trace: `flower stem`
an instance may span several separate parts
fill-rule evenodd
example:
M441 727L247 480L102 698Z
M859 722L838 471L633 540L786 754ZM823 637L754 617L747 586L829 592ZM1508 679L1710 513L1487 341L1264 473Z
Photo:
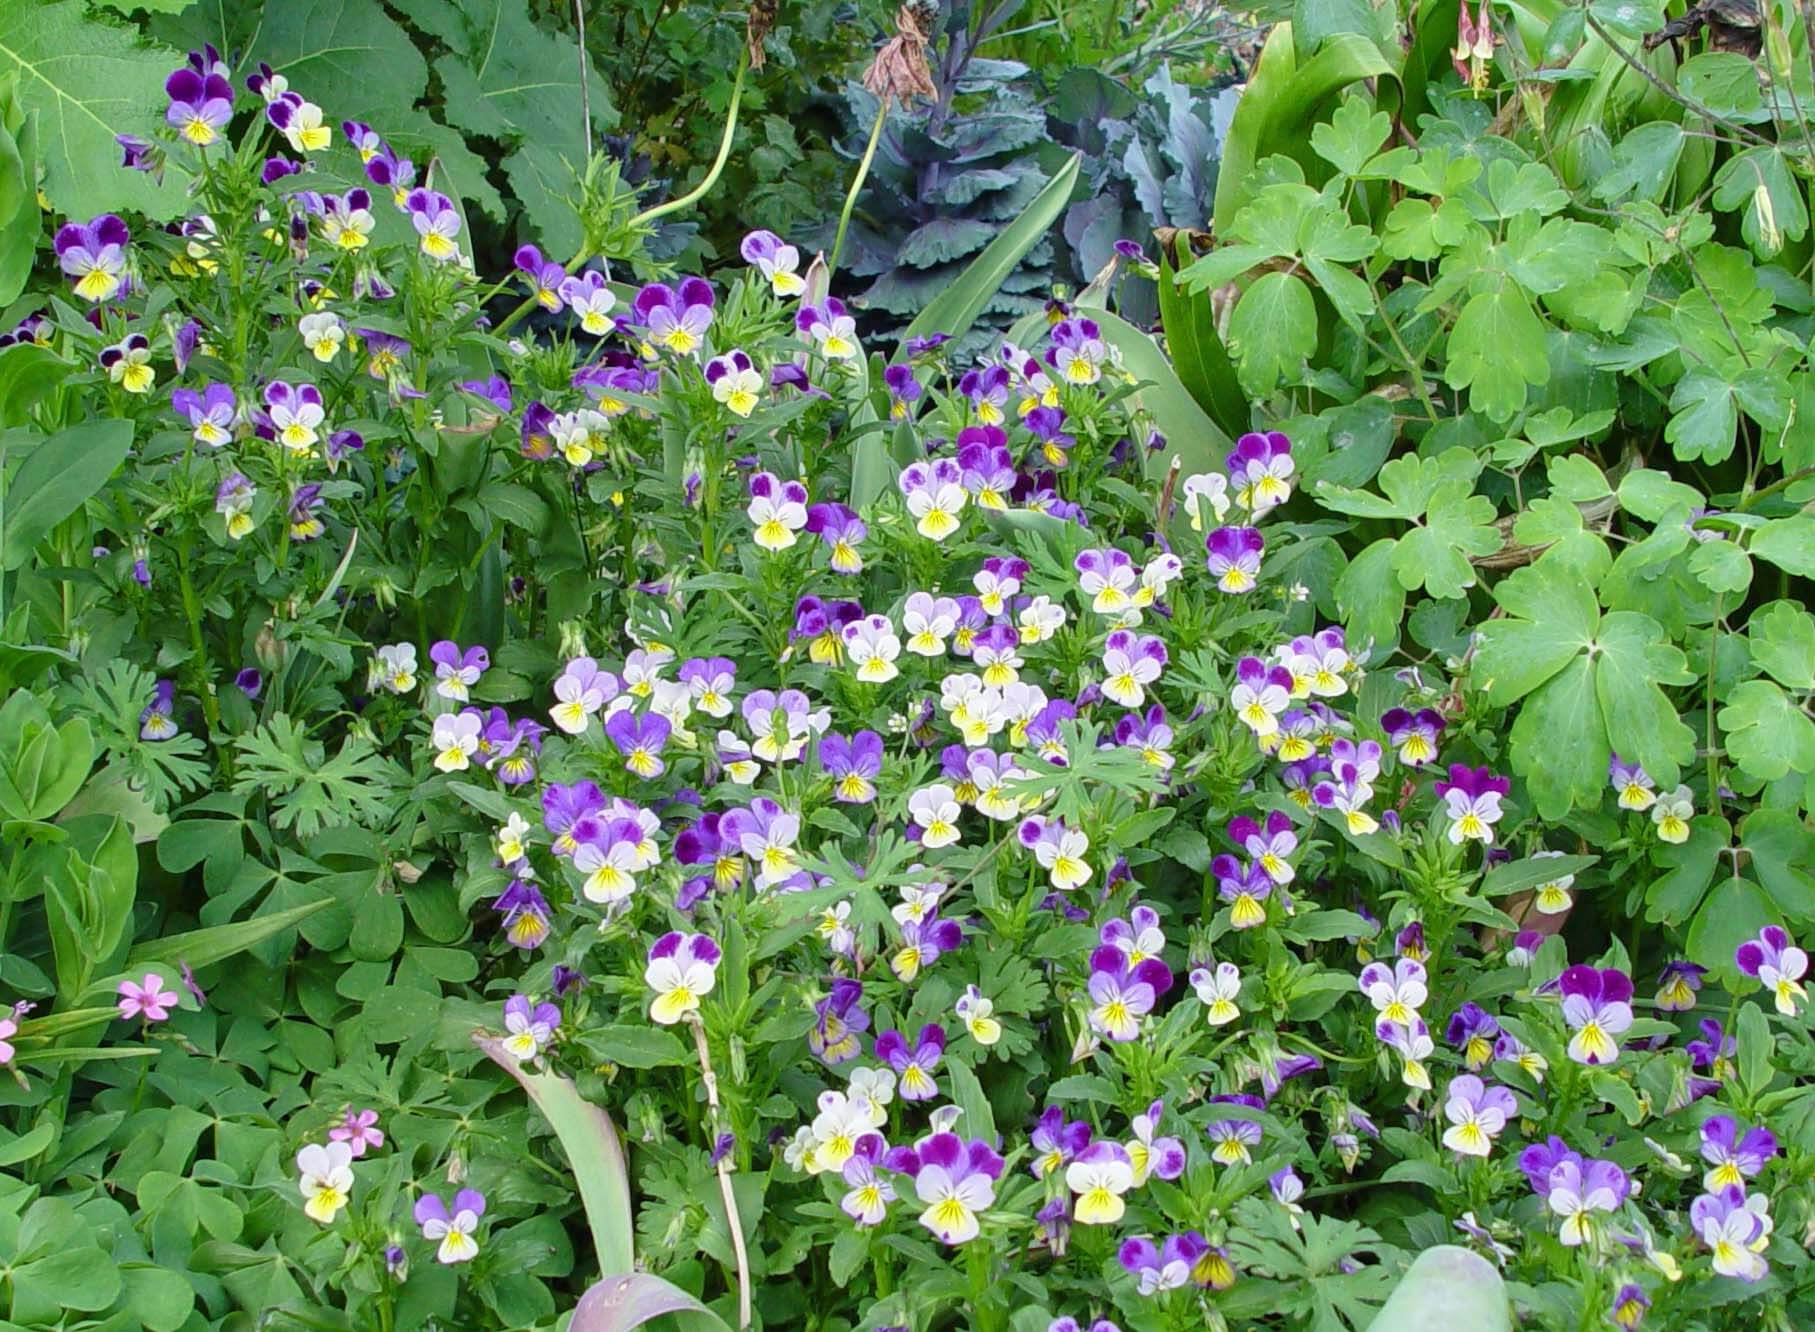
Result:
M707 174L697 186L686 194L638 214L630 223L633 228L690 206L705 195L716 183L728 158L736 129L748 60L747 53L740 58L735 78L723 134L717 155Z
M738 1209L731 1183L730 1153L725 1153L716 1166L737 1268L739 1307L739 1330L749 1328L752 1319L750 1268ZM703 1025L695 1014L690 1022L692 1029L708 1107L714 1144L721 1129L721 1117L716 1078Z
M891 94L885 91L879 101L878 111L866 147L846 196L840 215L829 265L828 276L837 270L849 222L858 196L871 168L891 103Z

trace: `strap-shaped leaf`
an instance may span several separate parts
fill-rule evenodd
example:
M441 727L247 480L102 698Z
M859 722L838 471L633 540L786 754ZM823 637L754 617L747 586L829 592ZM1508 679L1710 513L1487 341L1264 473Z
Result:
M672 1316L676 1326L686 1332L728 1332L727 1324L689 1294L661 1278L648 1272L606 1277L594 1285L581 1297L569 1326L569 1332L629 1332L664 1316Z

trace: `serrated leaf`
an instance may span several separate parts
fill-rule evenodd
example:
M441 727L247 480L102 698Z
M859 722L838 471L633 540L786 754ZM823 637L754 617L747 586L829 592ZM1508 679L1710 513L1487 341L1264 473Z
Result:
M147 173L118 170L119 150L114 136L128 134L148 138L163 129L164 81L181 59L178 53L141 41L131 30L86 18L81 0L62 0L50 4L12 0L0 5L0 75L16 75L20 104L37 115L39 156L44 170L43 190L57 211L83 219L108 211L135 211L163 221L183 211L189 175L176 163L167 166L161 185Z
M1815 770L1815 723L1774 683L1762 679L1743 682L1732 691L1718 716L1730 757L1748 774L1766 781L1776 781L1793 770L1805 774Z
M1450 334L1445 378L1451 388L1469 388L1471 406L1498 422L1508 420L1525 405L1529 388L1546 384L1550 378L1550 362L1545 350L1545 328L1523 290L1503 276L1496 288L1474 294L1464 306Z

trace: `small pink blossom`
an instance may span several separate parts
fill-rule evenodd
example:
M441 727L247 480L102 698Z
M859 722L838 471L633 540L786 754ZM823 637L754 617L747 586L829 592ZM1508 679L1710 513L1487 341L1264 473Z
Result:
M375 1110L355 1110L349 1107L346 1111L342 1122L329 1129L329 1140L347 1143L354 1159L363 1156L368 1148L375 1149L384 1145L385 1136L377 1126L379 1116Z
M121 1017L127 1019L142 1016L148 1024L167 1020L179 1000L176 992L164 989L162 979L155 973L147 972L141 985L127 979L118 985L118 1006Z

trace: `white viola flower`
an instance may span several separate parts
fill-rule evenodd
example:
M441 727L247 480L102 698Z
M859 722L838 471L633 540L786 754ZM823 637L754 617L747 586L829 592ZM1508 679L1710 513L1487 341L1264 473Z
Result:
M1125 1149L1114 1143L1100 1141L1087 1148L1066 1167L1066 1185L1076 1197L1073 1219L1077 1224L1088 1225L1112 1224L1121 1219L1126 1211L1122 1196L1135 1185L1135 1172Z
M915 792L908 801L908 810L916 825L922 830L921 845L930 850L954 844L960 839L960 833L957 824L962 809L949 786L939 782Z
M549 423L549 433L555 449L570 466L576 469L586 467L606 448L611 420L603 413L592 408L582 408L557 415Z
M917 461L903 470L899 483L909 514L916 519L916 531L922 536L937 543L943 541L958 529L960 516L970 498L962 483L962 472L952 459L940 459L933 462Z
M1221 525L1231 506L1227 478L1221 473L1200 473L1186 478L1180 486L1184 504L1193 533L1204 531L1206 509L1214 525Z
M800 481L781 481L770 472L758 472L750 478L747 514L754 528L753 540L763 550L778 551L792 547L808 520L807 509L808 491Z
M888 617L872 615L845 625L843 635L847 653L855 669L856 679L866 683L886 683L900 674L896 663L902 646Z
M560 1011L554 1004L545 1002L532 1006L527 995L517 994L510 997L503 1006L503 1020L506 1036L502 1044L506 1052L521 1062L538 1058L551 1044L560 1025Z
M1066 619L1065 608L1044 594L1035 597L1017 613L1016 622L1021 644L1025 646L1051 639L1064 626Z
M382 646L376 649L368 675L368 687L383 688L400 695L410 693L416 688L418 664L415 645L405 643Z
M905 885L900 890L902 901L891 908L891 915L898 924L921 924L934 913L945 891L945 885L936 883L923 885Z
M658 1024L672 1025L699 1010L702 998L714 988L717 967L722 957L719 945L707 935L672 931L659 938L650 948L644 976L645 982L656 995L650 1011L650 1018Z
M905 646L909 652L929 658L945 654L947 641L957 629L958 605L954 598L933 595L925 592L914 592L907 600L902 617L902 628L907 637Z
M1236 1002L1240 992L1241 978L1239 970L1235 964L1226 961L1217 964L1214 969L1203 967L1193 968L1188 977L1198 999L1208 1008L1207 1019L1211 1026L1226 1025L1240 1017L1240 1010Z
M1418 1011L1428 996L1427 973L1421 962L1402 956L1389 968L1385 962L1373 962L1364 967L1358 978L1358 986L1373 1006L1379 1019L1404 1026L1412 1024L1419 1016Z
M823 1170L840 1170L856 1152L858 1142L874 1132L871 1106L865 1097L829 1089L818 1096L818 1112L811 1124L813 1136L817 1145L816 1156Z
M627 693L636 697L645 698L650 696L661 673L675 658L675 653L664 646L633 650L627 657L623 673L624 688Z
M513 810L503 825L497 831L494 844L497 856L504 865L511 866L526 858L527 838L531 827L520 813Z
M1003 1033L1000 1022L993 1017L993 1001L982 994L975 985L970 985L955 1003L955 1014L977 1044L987 1047L992 1046L999 1042Z
M873 1067L859 1067L852 1072L848 1085L848 1095L854 1099L861 1099L869 1103L871 1124L880 1129L887 1121L887 1106L894 1101L898 1080L893 1069L885 1066Z
M345 343L346 335L346 326L338 316L330 312L317 312L301 316L297 327L305 348L311 352L317 361L324 363L332 362Z
M476 709L469 709L457 714L443 714L436 717L432 729L431 740L437 752L434 764L437 770L446 773L463 771L470 767L472 757L479 752L483 721Z
M299 1150L294 1162L299 1173L299 1189L304 1200L304 1211L309 1218L323 1225L331 1224L349 1202L354 1180L350 1167L353 1152L347 1142L331 1142L327 1144L308 1144Z
M1660 839L1666 843L1679 844L1687 842L1690 832L1690 821L1694 815L1693 795L1688 785L1679 785L1674 791L1659 796L1650 807L1650 814Z

